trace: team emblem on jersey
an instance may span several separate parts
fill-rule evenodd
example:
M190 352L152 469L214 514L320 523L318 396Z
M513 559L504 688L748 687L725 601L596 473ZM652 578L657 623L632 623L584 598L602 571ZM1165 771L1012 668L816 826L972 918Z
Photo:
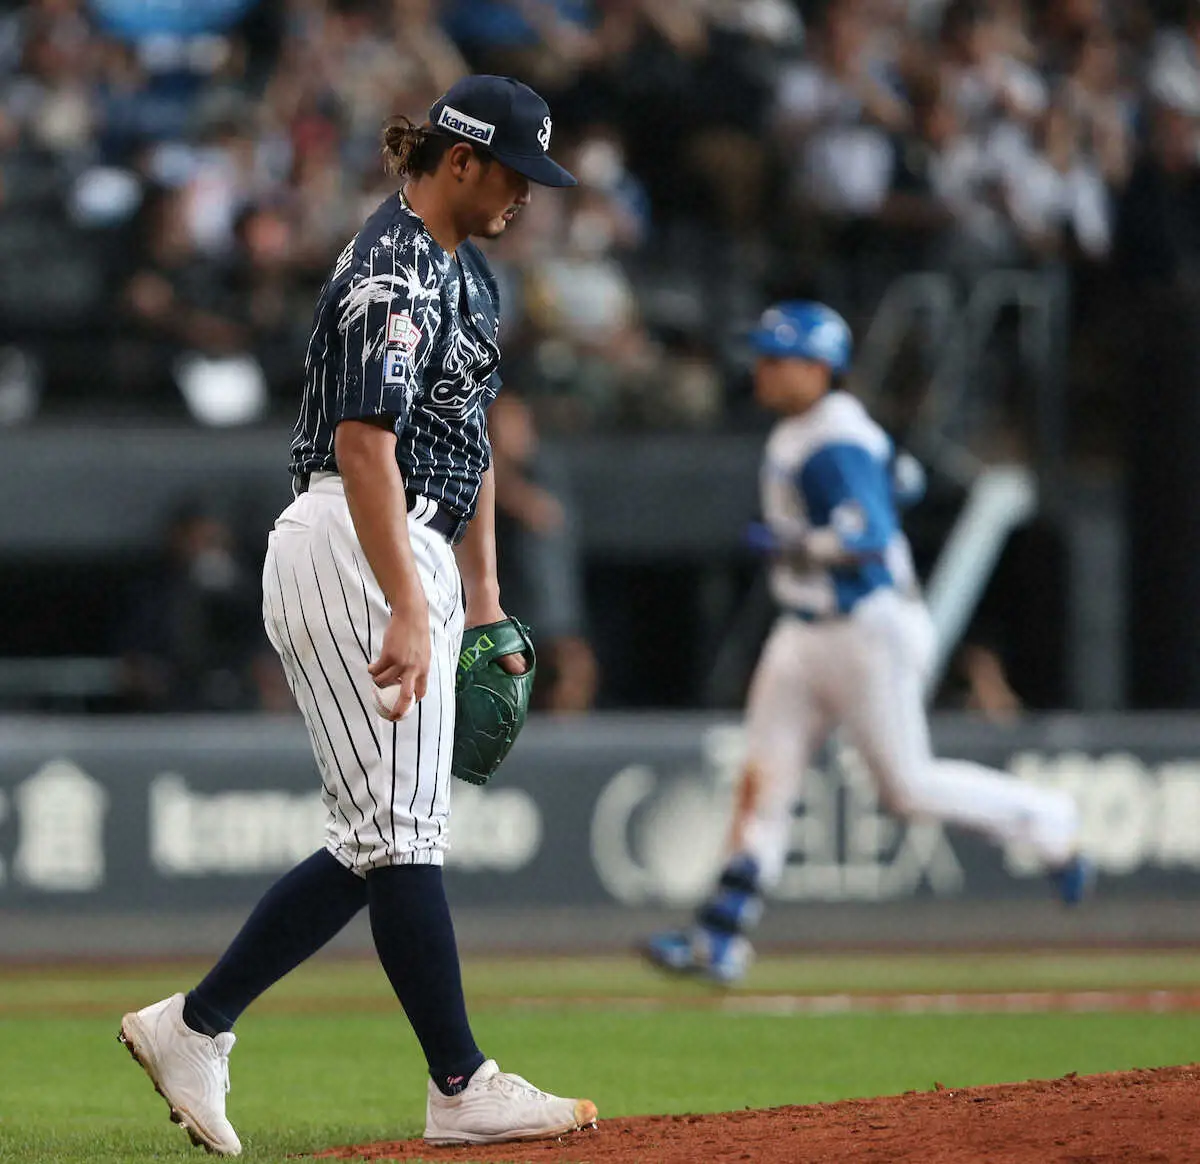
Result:
M481 338L475 339L463 329L455 329L447 345L442 368L443 375L432 385L427 398L430 410L441 416L463 418L478 405L482 392L499 361L499 351L495 344Z
M410 313L406 311L389 313L387 325L386 349L389 354L398 351L406 355L411 354L417 347L421 334L420 330L414 322Z
M537 138L544 151L548 151L550 144L552 132L552 121L550 116L546 116L543 121L541 131L538 133Z

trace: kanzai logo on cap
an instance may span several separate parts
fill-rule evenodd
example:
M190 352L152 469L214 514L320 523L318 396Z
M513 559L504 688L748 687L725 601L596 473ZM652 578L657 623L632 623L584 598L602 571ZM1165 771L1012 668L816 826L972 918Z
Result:
M490 144L497 128L492 124L475 119L447 105L443 109L437 122L438 126L485 144Z

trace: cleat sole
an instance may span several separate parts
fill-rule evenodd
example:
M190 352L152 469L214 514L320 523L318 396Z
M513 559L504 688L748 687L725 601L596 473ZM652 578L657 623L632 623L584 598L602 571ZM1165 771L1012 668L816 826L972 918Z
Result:
M462 1133L456 1136L442 1135L433 1137L425 1136L423 1142L430 1146L450 1147L471 1144L481 1144L568 1139L581 1132L597 1130L598 1112L596 1105L591 1100L579 1100L576 1105L574 1122L551 1128L509 1132L493 1135Z

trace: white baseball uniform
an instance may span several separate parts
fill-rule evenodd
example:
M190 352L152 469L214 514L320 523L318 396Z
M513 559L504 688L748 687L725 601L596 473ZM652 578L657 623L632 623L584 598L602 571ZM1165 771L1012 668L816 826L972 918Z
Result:
M771 592L782 610L759 659L748 702L748 766L754 787L738 826L740 847L757 860L763 882L769 885L780 876L786 855L791 819L807 766L830 732L841 724L879 786L883 799L896 814L927 816L979 831L998 843L1028 841L1050 866L1070 858L1078 829L1077 807L1066 793L1040 789L974 763L932 757L922 690L933 658L934 629L916 586L909 546L899 527L892 442L855 398L834 390L807 412L781 420L768 439L761 477L763 515L781 550L770 569Z
M440 246L402 197L393 194L384 200L341 254L321 294L305 364L304 396L293 437L291 467L297 498L280 516L270 537L264 572L264 620L308 727L329 811L327 847L338 860L355 871L396 864L441 864L447 844L455 704L454 679L464 622L460 579L452 543L471 520L490 459L485 410L499 389L498 289L485 259L474 243L464 242L451 254ZM396 436L396 460L405 485L410 540L430 612L431 662L426 695L403 720L392 724L374 709L375 684L367 669L380 650L390 611L355 533L335 455L335 430L344 420L389 424Z
M429 607L431 658L427 694L401 721L383 719L374 708L375 683L366 667L378 654L391 611L356 538L340 475L314 473L307 489L279 517L269 537L263 577L264 624L307 725L321 776L327 810L326 846L340 862L357 872L388 864L442 864L447 846L453 739L455 670L462 639L464 619L459 573L451 543L428 527L437 505L422 497L408 516L410 542Z

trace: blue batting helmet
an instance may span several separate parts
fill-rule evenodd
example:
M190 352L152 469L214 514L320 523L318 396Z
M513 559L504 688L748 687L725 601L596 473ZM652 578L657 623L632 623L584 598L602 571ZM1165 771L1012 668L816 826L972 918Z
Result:
M809 301L786 301L769 307L748 337L750 345L757 353L769 356L802 358L826 363L835 374L848 371L852 352L852 336L849 326L841 315L825 305Z

